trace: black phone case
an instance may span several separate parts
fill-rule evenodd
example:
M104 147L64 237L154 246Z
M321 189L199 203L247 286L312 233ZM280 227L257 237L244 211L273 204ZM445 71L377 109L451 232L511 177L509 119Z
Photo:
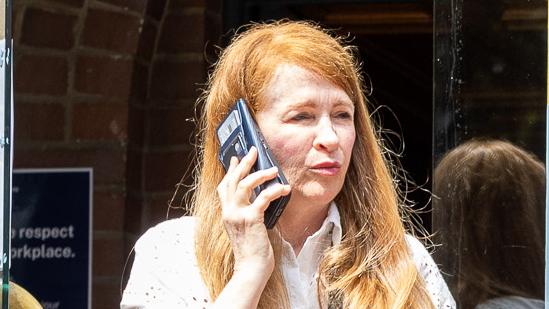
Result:
M288 184L287 180L283 174L276 160L271 152L252 115L248 108L245 99L238 99L216 131L219 140L221 145L219 154L219 158L226 171L230 164L230 160L233 155L241 159L246 155L251 147L255 146L258 151L258 156L252 172L270 168L274 166L279 167L277 177L255 188L252 199L254 199L262 190L275 183ZM271 202L265 212L264 223L268 229L272 229L286 206L290 198L290 194L281 197Z

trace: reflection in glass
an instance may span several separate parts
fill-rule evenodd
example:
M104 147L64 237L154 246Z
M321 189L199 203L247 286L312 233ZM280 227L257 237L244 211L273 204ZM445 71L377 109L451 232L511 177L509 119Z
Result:
M460 308L483 308L543 308L544 280L545 173L545 167L535 156L508 142L495 140L472 140L457 147L444 156L435 170L434 201L438 209L445 210L449 213L458 213L462 220L458 222L448 222L453 230L458 231L455 236L448 238L447 246L456 250L460 261L457 274L457 288L453 291L461 304Z
M527 308L528 302L543 306L544 274L545 186L545 173L540 163L546 160L547 54L547 1L537 0L524 1L514 0L463 0L457 1L442 0L435 1L434 56L434 84L433 163L436 172L433 178L433 191L439 198L433 198L433 221L434 241L440 245L435 252L435 260L439 263L460 308L473 308L492 299L515 303L499 304L499 308ZM513 295L524 298L508 298Z

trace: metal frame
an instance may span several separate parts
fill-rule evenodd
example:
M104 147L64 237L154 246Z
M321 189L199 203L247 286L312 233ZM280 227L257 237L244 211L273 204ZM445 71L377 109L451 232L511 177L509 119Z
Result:
M10 241L11 237L4 237L11 233L11 177L12 147L13 143L12 138L12 73L12 16L12 0L5 0L5 47L1 54L0 61L3 61L5 65L4 94L4 108L5 124L3 134L2 146L4 153L4 181L3 222L3 234L4 238L3 245L2 268L2 308L9 308L9 293Z

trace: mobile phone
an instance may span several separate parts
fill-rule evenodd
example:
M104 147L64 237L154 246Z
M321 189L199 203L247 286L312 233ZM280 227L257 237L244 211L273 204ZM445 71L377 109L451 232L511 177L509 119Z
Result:
M283 174L279 165L268 146L244 99L238 99L216 131L220 145L219 158L226 172L229 167L231 157L235 156L240 160L246 155L252 146L256 147L258 154L257 159L253 167L251 172L267 169L277 165L278 173L275 178L266 182L255 188L252 197L252 201L258 196L261 191L268 187L277 183L287 185L288 181ZM290 198L290 194L271 201L265 212L264 219L264 223L268 229L272 229L286 206Z

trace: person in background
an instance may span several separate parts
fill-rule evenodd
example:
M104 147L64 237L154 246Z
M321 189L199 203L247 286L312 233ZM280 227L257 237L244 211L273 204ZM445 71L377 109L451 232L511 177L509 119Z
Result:
M459 262L457 285L455 293L460 308L493 309L512 309L543 308L545 257L544 251L545 219L545 169L543 164L532 154L506 141L486 139L475 139L466 142L450 151L443 157L435 169L433 190L436 197L437 208L447 209L448 213L459 213L461 218L454 229L460 231L457 237L450 237L447 246L457 251Z
M411 228L404 224L399 211L407 211L400 199L385 151L370 119L361 75L354 48L343 44L343 40L310 22L285 20L251 25L236 37L221 55L209 78L208 86L201 100L202 110L195 189L190 206L192 216L166 221L147 231L136 243L134 263L121 303L121 308L450 308L455 308L455 303L436 265L423 245L410 234ZM273 185L251 200L253 189L276 176L277 168L251 172L258 151L253 148L240 160L233 158L226 173L218 159L219 145L215 131L238 98L245 99L290 185ZM270 202L291 192L291 197L275 228L268 230L264 224L264 212Z

